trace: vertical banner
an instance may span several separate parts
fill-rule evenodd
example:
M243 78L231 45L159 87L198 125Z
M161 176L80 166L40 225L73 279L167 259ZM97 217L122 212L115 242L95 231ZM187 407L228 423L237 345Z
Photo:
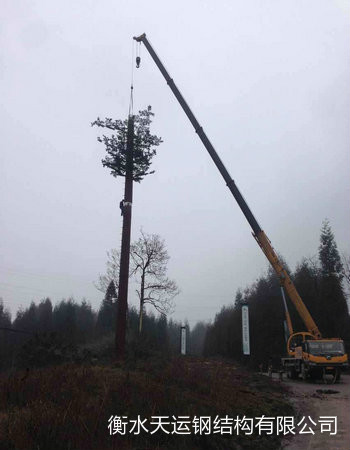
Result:
M187 327L183 326L181 328L181 353L182 355L186 355L186 328Z
M249 327L249 312L248 305L243 305L242 308L242 334L243 354L246 355L250 355L250 348Z

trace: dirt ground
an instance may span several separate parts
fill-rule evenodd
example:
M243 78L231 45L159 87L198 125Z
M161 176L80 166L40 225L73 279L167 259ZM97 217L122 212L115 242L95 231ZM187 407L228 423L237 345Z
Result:
M284 380L283 383L290 388L294 405L299 416L309 416L316 421L321 416L337 416L337 435L332 435L325 433L321 434L319 429L316 429L315 435L309 434L297 435L291 440L285 440L283 450L350 450L350 375L344 375L339 383L335 384L323 384L308 382L303 382L300 380ZM318 390L328 390L339 391L336 393L322 393L316 391Z

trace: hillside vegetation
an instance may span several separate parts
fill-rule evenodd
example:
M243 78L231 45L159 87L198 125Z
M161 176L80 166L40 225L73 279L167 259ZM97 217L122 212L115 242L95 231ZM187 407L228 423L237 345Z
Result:
M130 418L158 416L206 416L249 417L291 415L293 411L287 400L285 391L278 383L238 368L227 362L194 358L177 358L169 360L154 357L145 361L134 361L123 367L113 366L64 365L17 372L13 374L3 374L0 379L0 450L52 450L163 449L193 450L198 449L268 449L273 450L279 448L279 437L254 434L250 436L233 436L216 434L204 435L186 435L168 434L159 431L153 434L142 432L138 435L110 435L107 422L111 416L126 416Z

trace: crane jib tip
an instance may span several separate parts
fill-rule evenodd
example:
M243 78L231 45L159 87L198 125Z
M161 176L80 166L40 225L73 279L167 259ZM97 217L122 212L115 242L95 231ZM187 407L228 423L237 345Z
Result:
M132 38L138 42L141 42L142 41L145 36L146 38L146 33L143 33L143 34L137 37L135 36Z

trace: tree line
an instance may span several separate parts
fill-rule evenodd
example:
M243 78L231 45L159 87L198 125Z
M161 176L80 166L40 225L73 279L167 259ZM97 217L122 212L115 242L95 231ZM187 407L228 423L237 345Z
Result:
M92 347L97 349L95 357L99 356L98 344L107 345L109 351L113 354L113 337L115 332L117 304L115 294L115 288L111 282L101 303L99 310L95 311L85 299L78 303L74 298L64 299L54 306L49 298L42 299L39 303L32 302L29 307L19 309L13 321L9 312L4 307L3 302L0 298L0 370L13 366L30 365L30 357L34 365L43 365L62 362L69 360L74 360L76 356L81 356L81 349ZM127 341L130 352L137 351L147 354L154 352L166 354L180 353L180 337L181 323L170 319L163 315L156 315L143 311L143 327L141 345L139 337L139 311L134 307L129 307L128 312Z
M32 302L29 307L20 309L13 321L0 298L0 369L21 362L21 357L30 355L34 347L39 349L39 363L44 364L59 361L72 354L72 348L83 348L92 343L96 344L110 342L112 346L108 350L113 354L113 336L115 332L117 308L117 289L112 277L101 276L99 281L103 283L108 279L104 297L97 312L84 298L80 303L72 298L65 299L54 305L48 297L37 303ZM251 353L249 362L253 367L272 359L277 364L280 357L285 355L284 324L285 317L279 281L271 268L267 273L245 289L237 291L233 304L223 307L212 323L198 322L191 330L187 323L187 352L199 356L220 356L244 362L245 358L242 353L242 337L241 308L242 304L249 304ZM329 223L325 220L321 232L318 258L304 258L297 266L294 272L288 270L304 302L324 337L340 337L344 339L350 352L350 319L346 296L346 284L349 277L347 266L342 261ZM143 311L142 336L140 340L140 310L131 306L128 311L127 337L129 352L140 352L146 355L153 351L167 355L180 353L180 335L182 323L167 318L165 314L155 315L149 312ZM305 327L288 297L287 302L293 325L294 331L304 331ZM113 271L106 271L110 276Z
M233 304L222 308L216 316L214 321L207 329L204 345L204 355L219 355L241 361L248 360L254 367L271 359L277 365L281 356L285 355L286 347L284 323L285 315L282 299L279 280L274 271L270 268L266 275L261 277L254 283L243 291L238 289ZM350 321L348 305L345 291L348 274L346 264L343 264L329 222L324 220L321 231L318 258L304 258L297 266L293 273L288 270L298 291L324 337L341 337L345 342L350 352ZM241 309L242 304L249 304L251 354L249 358L243 356L242 352ZM294 331L307 331L302 321L288 297L287 304L290 313Z

